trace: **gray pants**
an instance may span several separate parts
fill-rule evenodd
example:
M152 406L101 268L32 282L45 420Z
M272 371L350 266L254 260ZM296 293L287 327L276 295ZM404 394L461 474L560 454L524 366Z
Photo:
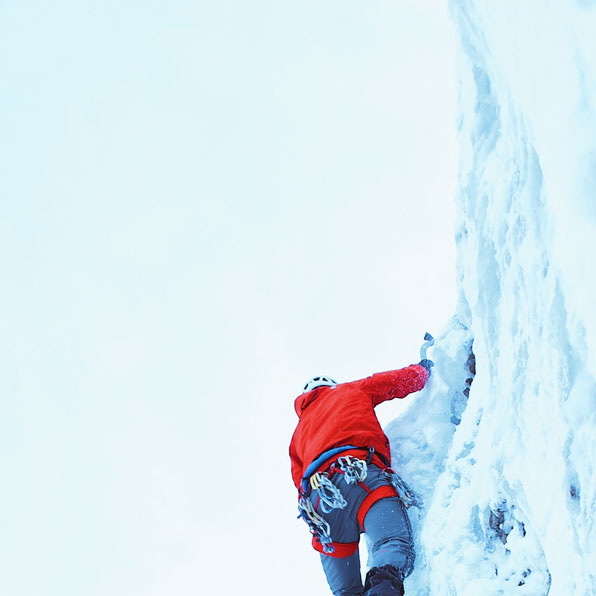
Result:
M372 566L378 567L391 564L400 571L402 578L407 577L412 571L415 559L411 527L404 505L398 497L381 499L372 506L364 520L365 531L372 544ZM362 531L356 517L358 509L367 493L363 488L357 485L347 485L339 474L331 480L341 491L348 503L347 508L335 510L324 516L330 524L333 541L344 543L357 542ZM363 589L361 575L359 554L357 550L352 556L341 558L321 554L321 561L331 590L335 596L361 596ZM370 465L365 482L370 489L389 483L378 466Z

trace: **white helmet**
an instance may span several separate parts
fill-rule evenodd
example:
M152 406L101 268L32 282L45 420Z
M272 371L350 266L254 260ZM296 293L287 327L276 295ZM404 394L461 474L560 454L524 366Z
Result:
M323 386L330 386L332 387L338 384L334 380L329 377L323 376L318 376L309 380L305 385L303 389L303 393L306 393L318 387Z

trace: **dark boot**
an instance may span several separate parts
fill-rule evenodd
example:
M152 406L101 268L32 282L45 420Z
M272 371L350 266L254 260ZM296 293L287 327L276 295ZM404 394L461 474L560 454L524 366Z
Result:
M365 582L363 596L404 596L404 589L400 571L395 567L391 565L371 568L367 574Z

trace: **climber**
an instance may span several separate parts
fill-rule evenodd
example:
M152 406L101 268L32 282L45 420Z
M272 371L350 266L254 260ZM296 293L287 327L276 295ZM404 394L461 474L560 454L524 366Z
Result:
M423 388L428 380L433 362L424 357L419 363L401 369L376 374L361 380L340 384L325 376L316 377L307 382L302 393L294 403L299 420L290 444L291 473L299 494L299 511L313 535L312 545L320 554L322 565L331 591L337 596L403 596L403 581L412 571L415 558L410 523L403 503L396 488L400 486L399 478L391 468L389 439L385 436L373 408L388 399L402 398ZM363 531L371 540L374 566L368 571L363 588L358 548L360 535Z

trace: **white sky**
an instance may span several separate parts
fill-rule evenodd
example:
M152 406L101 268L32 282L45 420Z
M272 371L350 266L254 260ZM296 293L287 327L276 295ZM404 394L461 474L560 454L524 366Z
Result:
M287 449L295 421L293 400L308 377L322 373L344 381L415 362L424 331L438 332L455 310L453 219L456 176L454 34L442 2L415 0L360 0L221 2L61 2L4 3L0 10L2 216L0 222L3 279L0 360L0 464L3 470L0 557L0 592L17 596L231 594L325 593L325 582L305 526L297 520ZM393 403L380 412L385 422L398 412Z

